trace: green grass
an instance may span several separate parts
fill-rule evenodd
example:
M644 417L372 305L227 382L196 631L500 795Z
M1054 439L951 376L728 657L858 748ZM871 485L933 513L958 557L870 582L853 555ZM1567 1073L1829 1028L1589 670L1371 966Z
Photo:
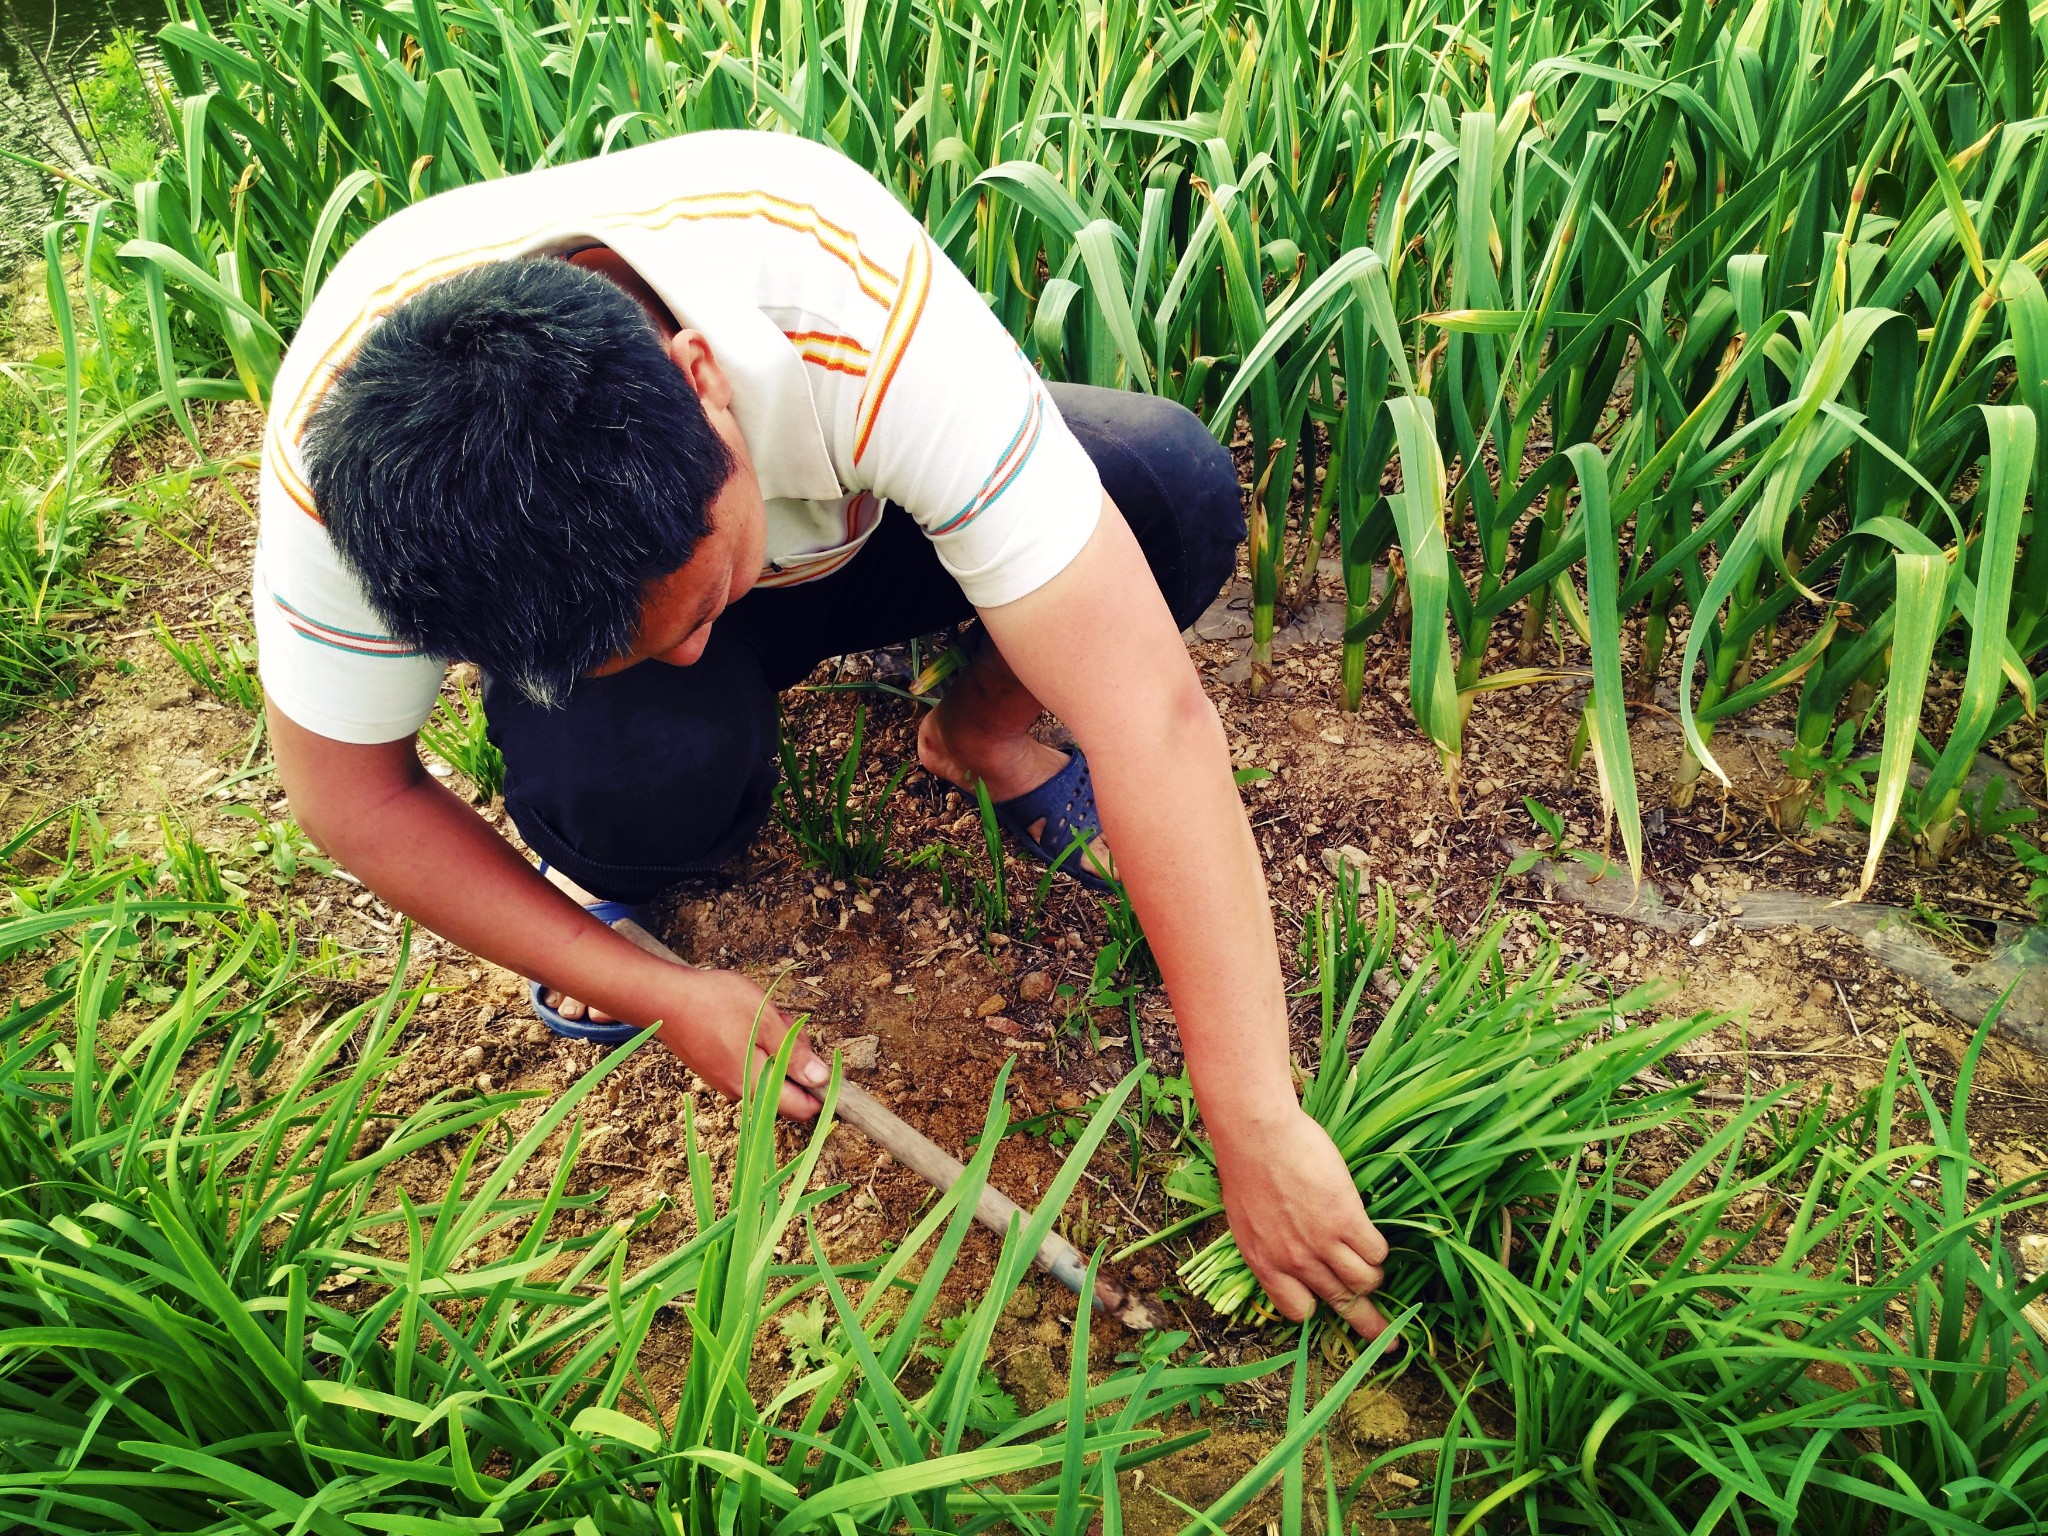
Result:
M0 1020L0 1519L43 1532L585 1532L981 1530L1001 1526L1075 1535L1117 1497L1117 1478L1204 1435L1164 1429L1186 1405L1285 1368L1284 1358L1229 1366L1151 1358L1090 1376L1085 1312L1077 1319L1070 1390L1042 1409L1022 1414L990 1390L991 1346L1011 1295L1134 1086L1107 1095L1031 1219L1004 1244L977 1302L955 1318L935 1310L1007 1124L999 1077L976 1160L893 1251L863 1265L829 1261L812 1224L819 1204L844 1191L814 1178L831 1108L786 1163L778 1157L772 1097L745 1105L730 1166L715 1175L684 1100L686 1236L654 1246L644 1235L661 1210L616 1211L578 1166L584 1110L645 1039L618 1048L558 1094L443 1092L393 1101L431 978L397 979L376 999L306 1021L305 955L269 944L277 921L243 907L151 898L152 871L83 813L25 829L0 854L55 868L14 886L17 914L0 919L0 964L38 953L56 961ZM805 1341L799 1370L757 1395L754 1362L792 1337ZM1336 1394L1305 1410L1277 1450L1298 1449L1344 1400Z
M54 503L48 488L63 468L62 424L49 414L48 369L26 363L0 367L0 429L6 429L6 447L0 450L0 719L40 696L69 694L88 647L74 625L117 604L117 592L85 570L86 557L105 525L109 502L103 495L58 493Z
M264 0L215 23L190 7L160 37L176 93L177 144L153 179L107 170L58 228L57 249L120 251L119 287L143 307L171 412L227 386L261 399L308 295L352 240L392 208L446 187L703 127L764 126L835 143L894 188L1048 374L1169 394L1252 445L1253 687L1266 679L1276 613L1335 538L1347 587L1346 700L1359 700L1366 642L1394 610L1372 599L1371 567L1398 544L1413 714L1456 781L1465 719L1480 694L1554 679L1560 651L1586 650L1584 739L1633 868L1642 847L1627 711L1680 656L1681 804L1713 773L1716 725L1783 692L1796 697L1796 739L1775 813L1788 828L1843 808L1814 785L1845 723L1881 757L1867 805L1874 863L1896 828L1930 861L1968 834L1957 801L1973 752L2032 704L2048 639L2048 551L2024 511L2043 480L2048 198L2042 42L2018 0L1945 11L1860 0L1834 7L1665 0L1624 12L1573 0L1480 9L1340 0L1104 5L1083 15L1046 0L1005 0L958 15L909 4L797 7L451 0L398 9L344 0ZM1929 667L1959 678L1961 709L1941 741L1925 735ZM1510 665L1487 670L1488 641L1505 624L1520 632ZM1933 773L1915 789L1904 769L1918 755Z
M1318 891L1307 914L1303 918L1296 954L1303 975L1318 980L1326 973L1336 996L1349 997L1361 972L1382 959L1380 937L1386 917L1364 901L1366 883L1362 868L1347 860L1339 863L1335 886L1327 893ZM1389 904L1391 893L1380 887L1378 901Z
M1331 1367L1328 1323L1301 1328L1286 1354L1227 1367L1143 1349L1091 1373L1082 1314L1066 1395L1026 1414L989 1377L999 1321L1035 1247L1116 1125L1142 1133L1142 1071L1075 1118L1072 1154L966 1314L934 1312L1007 1121L1004 1073L967 1176L877 1261L833 1263L814 1233L822 1124L782 1162L767 1100L746 1106L732 1166L715 1178L685 1107L687 1235L655 1245L638 1239L658 1212L610 1209L578 1165L582 1113L642 1041L621 1048L544 1101L519 1093L392 1095L430 977L305 1025L309 955L248 896L218 903L183 835L152 863L82 810L31 825L0 847L15 914L0 920L0 963L29 976L0 1028L0 1511L47 1531L415 1530L809 1530L835 1510L853 1531L1120 1528L1123 1474L1191 1442L1163 1427L1231 1385L1288 1373L1266 1454L1188 1530L1223 1527L1277 1480L1283 1530L1365 1514L1323 1447L1319 1498L1305 1461L1352 1390L1386 1367L1386 1344ZM1625 1024L1634 1000L1596 998L1546 950L1523 975L1500 963L1496 928L1464 945L1431 938L1368 1037L1363 999L1398 952L1393 906L1382 897L1352 992L1338 1002L1336 929L1320 930L1324 1057L1304 1102L1335 1133L1396 1253L1388 1302L1448 1406L1428 1435L1379 1459L1427 1476L1412 1514L1445 1531L2031 1531L2048 1488L2041 1413L2048 1354L2026 1313L2048 1282L2019 1283L2003 1236L2048 1199L2048 1174L2006 1188L1983 1180L1966 1131L1981 1034L1946 1100L1899 1043L1879 1084L1841 1109L1776 1092L1710 1113L1684 1088L1642 1094L1627 1084L1712 1022ZM1190 1287L1223 1305L1254 1309L1226 1239L1186 1266ZM797 1345L790 1373L763 1388L750 1363ZM1197 1139L1196 1162L1173 1183L1214 1209Z
M96 478L108 445L165 411L196 437L198 402L262 396L320 276L383 213L446 186L700 127L771 126L837 144L892 186L1047 374L1166 393L1251 445L1254 688L1266 681L1275 619L1333 537L1344 563L1346 702L1359 701L1367 643L1400 621L1413 715L1455 781L1479 695L1568 676L1588 685L1580 733L1633 867L1643 854L1628 710L1678 660L1682 803L1713 773L1719 724L1782 695L1794 706L1779 824L1850 814L1871 827L1866 886L1889 844L1931 861L1992 828L1962 786L1976 749L2037 703L2048 646L2048 549L2034 512L2048 472L2048 167L2041 30L2018 0L1946 8L1881 4L1390 6L1363 0L768 6L659 0L257 0L218 25L188 6L162 35L174 144L160 167L124 158L73 189L46 246L54 335L0 383L12 448L0 475L0 710L68 684L85 652L78 621L121 601L84 560L121 501ZM644 1263L569 1193L576 1107L617 1057L547 1109L570 1155L509 1129L503 1097L378 1110L414 993L396 987L284 1060L273 1019L309 959L276 913L165 905L162 890L236 900L188 838L147 869L74 817L57 873L10 873L0 956L43 971L0 1027L0 1200L0 1497L39 1530L793 1529L832 1518L841 1529L1122 1528L1117 1480L1160 1415L1266 1370L1147 1363L1090 1382L1080 1335L1067 1399L994 1429L983 1379L997 1315L1034 1238L1024 1232L935 1361L931 1307L1002 1129L1001 1086L975 1169L876 1272L837 1272L809 1243L808 1149L779 1169L763 1113L749 1109L731 1206L693 1161L695 1237ZM1428 943L1369 1039L1366 983L1393 958L1390 920L1359 905L1315 924L1326 1043L1307 1103L1343 1145L1432 1335L1450 1427L1400 1456L1431 1475L1413 1515L1449 1532L2005 1532L2043 1518L2042 1349L1999 1239L2042 1195L1969 1180L1970 1057L1947 1105L1906 1056L1846 1114L1763 1101L1718 1114L1624 1084L1701 1025L1621 1026L1621 1003L1578 997L1553 956L1510 975L1486 938ZM1302 1458L1373 1354L1325 1391L1304 1329L1272 1453L1191 1530L1227 1525L1277 1475L1283 1532L1343 1524L1347 1490L1308 1488ZM746 1389L756 1341L797 1305L823 1320L813 1367L764 1404ZM393 1139L454 1154L446 1200L412 1209L377 1181ZM640 1365L663 1311L689 1338L687 1379L664 1398ZM1190 1270L1212 1299L1250 1309L1256 1288L1225 1240ZM1127 1099L1113 1094L1081 1129L1046 1222ZM820 844L847 845L829 773L809 767ZM1686 1160L1642 1184L1639 1121ZM1012 918L998 844L973 902ZM1217 1194L1199 1161L1177 1181L1202 1216ZM1956 683L1937 734L1925 684L1938 668ZM1375 604L1371 571L1398 546L1400 580Z
M488 735L488 724L480 695L466 677L459 681L452 699L445 693L437 699L434 713L419 731L419 744L469 779L477 802L488 803L503 792L506 774L505 756Z
M158 614L154 622L156 638L182 671L205 692L221 702L253 715L262 712L262 690L256 667L255 636L238 612L230 608L216 620L220 631L218 639L206 624L193 626L189 640L173 634Z
M1781 1090L1706 1124L1691 1154L1650 1187L1635 1187L1621 1160L1567 1184L1556 1207L1524 1232L1514 1263L1475 1243L1458 1256L1486 1335L1480 1346L1429 1363L1454 1406L1445 1434L1397 1453L1431 1477L1431 1519L1613 1533L1778 1529L1817 1533L2038 1531L2048 1490L2048 1427L2039 1408L2048 1388L2048 1349L2026 1311L2048 1288L2048 1280L2023 1284L2005 1245L2008 1228L2048 1200L2043 1178L1978 1184L1964 1117L1988 1026L1969 1050L1947 1108L1899 1042L1881 1083L1838 1113L1825 1102L1788 1114Z
M1393 1242L1389 1289L1416 1306L1426 1347L1406 1367L1432 1377L1447 1406L1440 1429L1374 1459L1349 1492L1358 1501L1372 1472L1398 1466L1422 1483L1412 1502L1351 1512L1416 1519L1439 1531L1796 1532L1826 1536L2037 1531L2048 1499L2048 1353L2036 1320L2048 1278L2023 1282L2006 1243L2048 1203L2048 1172L2003 1185L1973 1153L1968 1127L1976 1069L1994 1021L1984 1021L1950 1089L1917 1066L1902 1036L1876 1085L1858 1095L1778 1089L1711 1111L1686 1088L1642 1094L1627 1079L1686 1047L1711 1020L1624 1025L1631 1000L1591 1001L1560 972L1550 945L1525 976L1505 973L1494 950L1498 927L1461 948L1439 934L1354 1055L1368 982L1394 956L1393 908L1383 895L1371 955L1341 1008L1332 981L1344 959L1333 925L1318 930L1326 1026L1323 1059L1304 1101L1346 1152L1372 1215ZM1189 1286L1219 1308L1259 1314L1256 1284L1225 1236L1182 1265ZM1173 1184L1214 1210L1214 1177L1199 1155Z
M896 791L916 765L908 762L862 793L857 792L867 713L865 704L859 706L845 750L836 765L828 769L815 748L800 757L786 734L779 743L782 774L772 809L774 821L794 840L805 867L839 880L866 880L878 875L887 863L894 831Z
M108 239L70 240L62 217L43 231L26 232L43 246L41 268L11 274L0 309L0 721L46 696L68 697L94 655L91 622L126 605L125 585L94 569L89 560L100 539L133 523L151 487L109 485L104 467L110 450L175 407L189 423L193 404L244 393L200 377L184 378L167 394L157 376L157 347L202 371L212 350L211 323L181 308L157 329L145 294ZM69 209L90 205L103 230L114 209L89 178L103 174L125 189L155 172L168 119L152 105L133 32L122 30L96 57L90 71L77 81L71 108L88 142L108 163L105 168L58 175Z
M163 151L170 120L156 95L144 57L147 42L140 30L117 26L109 42L95 56L89 71L72 82L71 112L85 134L94 159L131 182L151 175Z

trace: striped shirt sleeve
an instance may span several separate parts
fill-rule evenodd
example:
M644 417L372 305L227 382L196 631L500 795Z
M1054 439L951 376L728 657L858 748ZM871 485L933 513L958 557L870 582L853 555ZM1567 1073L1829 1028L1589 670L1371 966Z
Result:
M913 241L891 312L870 364L855 422L854 459L876 493L907 509L932 539L942 562L977 607L997 607L1033 592L1071 563L1096 527L1102 492L1095 466L1061 418L1041 379L966 278L919 232Z
M442 662L391 636L370 608L322 525L278 477L272 443L266 444L260 478L261 534L255 564L252 596L258 637L260 674L267 696L285 716L304 729L337 741L369 745L412 735L431 713L445 668Z

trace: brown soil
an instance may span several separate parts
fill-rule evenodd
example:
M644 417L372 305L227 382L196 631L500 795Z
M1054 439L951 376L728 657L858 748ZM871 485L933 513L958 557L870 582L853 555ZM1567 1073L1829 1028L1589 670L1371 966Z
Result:
M720 879L678 896L665 935L684 956L770 981L824 1043L877 1036L876 1066L858 1074L879 1098L944 1146L964 1154L1006 1064L1012 1121L1079 1109L1133 1065L1124 1016L1078 1017L1047 987L1084 986L1105 931L1099 901L1062 879L1048 898L1036 937L982 942L970 919L943 906L935 873L893 871L863 889L823 886L774 830ZM1244 793L1271 880L1278 943L1291 981L1301 913L1331 884L1325 853L1349 845L1405 899L1404 925L1438 921L1462 935L1486 914L1509 850L1534 840L1524 795L1556 809L1577 845L1599 846L1598 798L1591 772L1564 761L1585 686L1572 679L1478 698L1470 720L1458 796L1407 715L1406 649L1384 634L1369 646L1365 702L1355 715L1338 709L1339 654L1314 608L1281 640L1272 687L1255 699L1243 688L1242 592L1212 610L1192 644L1239 763L1272 772ZM189 688L149 628L154 611L176 628L246 600L254 478L244 468L152 509L161 526L205 560L150 532L111 547L103 563L133 585L127 611L98 625L101 663L72 702L24 717L10 730L0 820L9 829L82 798L140 848L155 845L159 815L180 818L258 890L275 884L230 804L288 813L273 773L240 776L254 722ZM1664 976L1677 985L1669 1009L1735 1015L1679 1066L1721 1094L1782 1084L1868 1086L1900 1037L1936 1083L1951 1084L1972 1030L1846 935L1810 927L1747 933L1722 923L1692 936L1575 904L1542 866L1503 890L1509 956L1533 951L1543 930L1617 985ZM1734 786L1648 817L1646 866L1674 904L1707 919L1763 886L1841 894L1854 886L1861 839L1786 839L1759 809L1777 777L1769 745L1724 733ZM418 1017L395 1108L455 1086L560 1091L598 1059L598 1048L553 1037L530 1014L520 979L416 934L414 963L435 965L440 991ZM735 1116L658 1048L638 1053L587 1102L578 1189L610 1188L597 1220L671 1201L640 1241L667 1244L689 1227L681 1106L689 1099L713 1163L729 1160ZM1125 1515L1137 1532L1177 1529L1186 1516L1156 1488L1200 1507L1252 1466L1285 1416L1282 1385L1203 1415L1212 1438L1133 1478ZM929 1199L929 1188L844 1126L831 1131L820 1177L848 1188L820 1212L820 1229L835 1258L869 1257L906 1230ZM2000 1038L1986 1052L1971 1110L1980 1153L2011 1178L2048 1164L2048 1109L2038 1057ZM1121 1137L1110 1138L1061 1223L1080 1245L1123 1244L1173 1218L1155 1174L1168 1160L1152 1147L1135 1183ZM800 691L787 699L786 726L799 743L837 753L865 702L872 781L912 758L916 706L884 691ZM1991 919L2019 914L2024 884L1990 850L1971 848L1935 872L1889 864L1872 898ZM289 895L304 924L358 958L360 982L381 985L398 944L399 917L347 879L301 873ZM1073 1300L1052 1286L1014 1304L998 1338L999 1373L1021 1399L1063 1380ZM978 846L974 807L950 787L913 771L903 790L895 847ZM1064 1157L1045 1135L1009 1135L995 1159L995 1184L1029 1206ZM1675 722L1643 709L1633 731L1645 807L1662 807L1679 757ZM1199 1350L1227 1362L1266 1348L1258 1335L1171 1307ZM1170 1005L1156 988L1137 1007L1145 1045L1162 1073L1179 1063ZM987 1282L996 1244L977 1233L947 1283L951 1304L968 1305ZM208 445L219 458L251 453L259 422L250 409L215 416ZM2014 733L2004 744L2012 780L2037 805L2045 801L2039 752ZM158 476L190 458L182 440L161 436L132 455L125 472ZM1363 1404L1336 1452L1351 1471L1373 1456L1377 1404ZM887 652L822 669L816 681L871 682L903 664ZM437 1197L448 1173L441 1157L420 1157L401 1174L415 1199ZM1427 1392L1405 1379L1393 1389L1417 1439L1432 1430ZM1167 1284L1175 1259L1151 1249L1127 1271L1146 1290ZM1297 1059L1313 1059L1313 1004L1296 1012ZM1037 867L1011 859L1012 891L1031 890ZM1383 1472L1371 1491L1397 1505L1410 1495ZM1131 1342L1101 1329L1102 1365Z

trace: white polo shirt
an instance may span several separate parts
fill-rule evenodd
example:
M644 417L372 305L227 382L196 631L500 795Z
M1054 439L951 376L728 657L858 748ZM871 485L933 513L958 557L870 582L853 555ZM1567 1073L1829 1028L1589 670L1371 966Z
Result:
M301 727L342 742L377 743L410 735L431 713L447 659L424 655L387 633L321 523L300 454L307 420L366 332L406 298L437 280L482 263L605 244L632 265L684 326L702 332L733 387L733 406L767 504L766 587L815 581L847 563L874 529L886 499L916 518L973 604L996 607L1033 591L1069 564L1095 528L1102 489L1091 461L1066 427L1038 376L970 284L883 186L839 152L789 135L721 130L691 134L611 155L464 187L423 200L377 225L344 256L319 291L277 376L260 465L261 528L253 586L263 685L282 712Z

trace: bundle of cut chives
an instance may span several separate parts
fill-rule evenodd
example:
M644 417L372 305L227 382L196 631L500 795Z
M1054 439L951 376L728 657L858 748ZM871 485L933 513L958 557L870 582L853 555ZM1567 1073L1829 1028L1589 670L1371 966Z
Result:
M1586 1143L1646 1130L1675 1116L1696 1091L1689 1086L1625 1098L1632 1079L1718 1022L1712 1015L1626 1027L1624 1016L1657 1001L1658 989L1645 988L1617 997L1599 997L1563 966L1557 942L1547 940L1529 970L1510 974L1499 952L1504 919L1464 948L1438 929L1428 954L1409 974L1357 1055L1348 1050L1371 980L1393 962L1397 917L1391 892L1381 886L1377 920L1362 938L1365 949L1349 994L1338 1007L1337 925L1316 923L1324 1024L1321 1062L1302 1102L1342 1151L1371 1218L1381 1227L1475 1232L1505 1209L1549 1202L1566 1175L1559 1163ZM1191 1291L1225 1314L1266 1299L1256 1278L1228 1232L1197 1252L1179 1271ZM1220 1211L1220 1183L1206 1143L1168 1182L1171 1194Z

